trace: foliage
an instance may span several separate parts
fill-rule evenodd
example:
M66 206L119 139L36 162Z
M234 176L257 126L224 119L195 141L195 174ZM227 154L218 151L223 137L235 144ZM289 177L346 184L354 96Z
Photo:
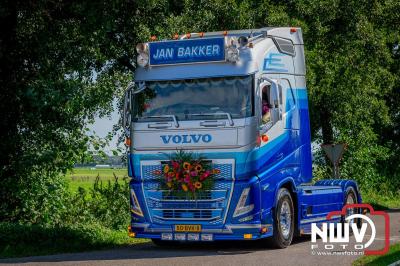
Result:
M77 193L71 197L69 199L68 205L69 207L67 211L63 213L63 219L64 223L71 224L79 223L84 224L98 223L108 228L120 230L125 229L129 222L129 186L126 178L120 181L116 175L114 181L108 180L104 184L98 176L95 181L92 188L88 191L85 189L80 187ZM91 195L88 198L87 194Z
M63 225L53 226L33 225L2 222L0 226L0 258L40 255L44 255L64 252L79 252L92 249L98 249L145 242L145 240L133 239L128 237L126 230L122 231L114 230L109 229L95 223L88 225L76 224L78 225Z
M0 223L0 257L10 257L49 254L63 252L75 252L84 250L104 248L124 244L131 244L144 241L129 238L126 229L129 222L129 189L126 177L120 181L115 174L113 180L100 180L98 175L89 190L80 187L76 193L63 190L64 196L60 196L59 205L49 204L45 196L42 201L33 200L28 202L33 204L24 217L24 223L12 223L4 222ZM55 196L60 193L60 191L48 193ZM39 202L45 202L44 206L39 205Z
M361 266L386 265L396 264L400 259L400 243L398 243L391 246L389 251L387 254L379 256L370 256L370 255L362 257L353 262L352 266Z

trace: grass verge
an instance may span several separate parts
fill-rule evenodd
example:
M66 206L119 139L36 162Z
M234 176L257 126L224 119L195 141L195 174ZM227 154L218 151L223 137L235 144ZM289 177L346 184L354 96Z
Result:
M81 187L87 190L93 187L93 183L94 183L97 176L99 176L100 182L106 182L114 180L114 173L119 179L128 178L127 168L115 168L117 169L105 168L98 169L92 168L74 168L72 171L68 172L65 177L68 184L69 191L73 193L77 192L80 186Z
M386 196L375 192L375 193L372 192L362 191L361 194L362 195L363 203L367 203L371 205L376 210L398 209L400 209L400 195L396 197L397 196L389 197L391 196Z
M395 262L400 260L400 243L398 243L391 246L389 251L387 254L379 256L364 256L360 258L353 262L353 266L365 266L384 265L388 265Z
M131 245L148 241L149 240L135 239L129 238L126 231L111 230L99 225L74 225L68 226L46 227L38 225L28 225L9 223L0 223L0 254L0 258L24 257L29 256L46 255L60 253L79 252L97 249Z

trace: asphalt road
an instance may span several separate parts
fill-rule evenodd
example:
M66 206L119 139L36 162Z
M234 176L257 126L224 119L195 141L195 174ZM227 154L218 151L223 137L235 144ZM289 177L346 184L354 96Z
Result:
M164 248L157 247L150 243L139 244L133 247L120 248L109 250L79 253L32 257L16 259L0 260L0 264L17 265L116 265L182 265L186 266L191 265L227 265L231 266L236 265L335 265L349 265L359 256L345 255L312 255L310 237L303 237L294 241L291 246L285 249L273 249L266 247L264 243L252 241L233 241L221 243L207 243L192 245L185 244ZM389 212L390 220L390 237L391 243L400 242L400 210ZM370 248L374 247L377 249L383 247L384 239L384 221L382 218L371 216L377 228L377 235L374 243ZM320 240L316 243L323 245Z

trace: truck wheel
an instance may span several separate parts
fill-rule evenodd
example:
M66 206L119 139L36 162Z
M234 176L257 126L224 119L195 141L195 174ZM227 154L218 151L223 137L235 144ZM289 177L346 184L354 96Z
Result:
M294 221L295 219L294 214L294 210L292 198L290 192L285 188L281 188L278 192L278 201L274 213L274 233L272 239L271 238L272 245L278 248L285 248L291 244L293 238L294 230Z
M357 198L356 193L353 187L349 187L346 191L345 201L344 205L351 204L357 204ZM350 209L346 209L346 213L343 217L342 215L341 221L342 223L346 222L345 218L358 213L358 208L348 208ZM350 224L354 223L358 223L356 224L359 225L359 219L353 219L349 221Z

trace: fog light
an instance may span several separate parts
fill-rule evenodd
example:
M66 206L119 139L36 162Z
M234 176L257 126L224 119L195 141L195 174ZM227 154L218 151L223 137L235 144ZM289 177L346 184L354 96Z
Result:
M213 235L211 234L202 234L201 236L201 240L204 241L212 241L213 239Z
M186 235L184 234L175 234L174 239L177 240L183 241L186 240Z
M195 234L189 233L187 237L187 240L190 241L199 241L200 237L199 238L199 234Z
M162 233L161 235L161 239L164 240L173 240L173 236L172 233Z
M245 234L243 235L244 239L252 239L252 234Z

